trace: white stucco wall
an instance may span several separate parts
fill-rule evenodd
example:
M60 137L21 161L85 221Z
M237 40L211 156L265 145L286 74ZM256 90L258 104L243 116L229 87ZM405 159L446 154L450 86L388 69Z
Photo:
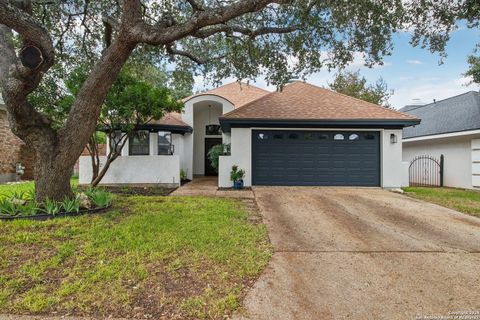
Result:
M386 130L381 131L381 186L384 188L398 188L405 185L405 176L409 174L405 166L402 162L402 130ZM391 143L390 139L391 133L397 136L397 143Z
M180 160L178 155L173 155L157 156L153 155L151 156L136 156L118 157L111 165L104 178L102 179L101 184L162 184L174 186L178 186L180 181ZM79 184L86 184L90 183L92 174L91 164L91 160L89 156L81 156L79 160ZM101 164L105 162L106 156L100 157Z
M415 157L419 155L430 155L439 158L442 153L444 156L444 185L449 187L468 188L472 188L472 151L471 147L472 139L476 136L459 136L437 139L414 141L403 141L403 160L410 162Z
M251 179L252 175L251 168L251 128L232 128L230 136L231 150L231 156L221 156L219 160L219 187L232 187L232 183L230 180L230 172L233 165L237 165L241 169L245 170L244 186L251 186Z
M172 134L172 144L175 146L174 155L158 155L158 132L151 132L149 139L149 156L130 156L128 139L123 148L121 154L111 165L105 176L102 180L101 184L165 184L174 186L179 185L180 179L180 168L186 167L186 160L184 150L184 141L187 134L183 136L179 134ZM92 174L91 161L90 156L81 156L79 163L79 184L86 184L90 183ZM105 163L106 157L100 157L101 164ZM107 151L110 148L108 138L107 140Z
M398 188L405 185L408 175L408 167L402 160L402 130L379 130L381 139L380 143L381 153L381 186L385 188ZM244 169L246 173L244 181L245 186L251 186L251 181L252 174L251 169L252 165L251 160L251 133L252 129L268 129L266 128L231 128L231 156L224 156L220 157L219 166L219 187L231 187L232 183L229 176L232 165L238 165L240 169ZM395 134L397 137L397 143L390 143L390 134ZM292 130L311 130L313 129L297 128ZM345 131L350 129L337 129L340 131ZM352 131L363 131L358 129L352 129ZM328 131L336 131L332 129L324 129ZM367 131L376 131L374 130L364 130ZM267 130L273 130L271 127Z

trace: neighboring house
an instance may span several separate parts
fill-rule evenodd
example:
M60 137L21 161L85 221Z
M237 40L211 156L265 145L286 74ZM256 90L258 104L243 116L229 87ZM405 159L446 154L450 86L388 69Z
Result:
M424 105L410 105L399 110L422 119L421 124L404 130L403 153L403 160L409 162L417 156L422 155L429 155L437 158L444 154L444 185L450 187L471 188L480 187L480 93L473 91L443 100Z
M33 154L27 150L26 145L17 137L13 134L10 128L4 103L0 94L0 183L15 181L22 179L33 179ZM25 167L25 171L22 176L18 175L16 170L17 164L21 164Z
M182 168L190 179L198 175L216 175L205 155L211 146L222 143L230 144L231 154L220 157L218 183L220 187L231 187L229 178L232 165L237 165L246 171L244 182L246 186L257 185L312 185L400 187L406 183L407 164L402 162L402 128L417 124L421 121L415 117L298 81L287 85L279 92L269 92L244 83L233 83L184 99L185 107L181 114L169 114L161 120L144 126L127 144L122 151L122 156L115 160L102 183L107 184L145 184L150 183L178 185L180 181L179 173ZM80 183L89 183L91 176L90 158L80 157Z

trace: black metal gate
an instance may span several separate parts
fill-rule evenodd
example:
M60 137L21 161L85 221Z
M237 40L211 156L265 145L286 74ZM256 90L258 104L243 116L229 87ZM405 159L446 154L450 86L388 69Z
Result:
M415 157L410 163L409 170L409 185L412 186L443 187L444 156L442 154L439 159L432 156L424 155Z

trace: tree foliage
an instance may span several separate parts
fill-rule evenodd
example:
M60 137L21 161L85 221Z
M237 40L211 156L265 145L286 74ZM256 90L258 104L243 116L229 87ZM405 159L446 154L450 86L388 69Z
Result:
M389 89L385 81L380 77L375 83L369 84L365 77L361 76L359 71L354 72L344 71L337 74L333 82L329 84L330 89L343 94L386 107L391 107L388 101L394 91Z
M293 77L304 77L323 68L331 69L344 66L360 53L368 66L381 62L383 57L392 52L392 36L397 30L412 30L412 43L443 54L450 31L455 30L457 18L467 19L471 27L478 27L478 6L475 0L452 1L448 0L351 0L347 1L319 0L143 0L103 1L75 0L59 1L4 0L0 2L0 82L13 132L36 151L36 186L38 201L49 197L62 199L72 194L68 180L71 169L96 127L104 100L126 61L142 64L146 61L157 66L167 65L173 67L172 78L191 80L193 75L201 75L213 83L228 77L246 79L263 75L269 84L282 85ZM31 93L58 78L65 79L80 63L89 66L88 75L72 102L53 103L64 88L52 88L35 101L30 99ZM40 50L43 62L37 68L29 69L20 62L18 55L25 46L34 46ZM67 105L71 105L64 122L55 118Z
M104 162L100 162L99 145L102 141L100 135L96 133L92 135L87 146L92 162L92 179L91 184L94 186L98 185L108 170L112 162L116 160L129 137L138 127L147 124L153 120L160 120L167 112L181 111L183 105L174 97L173 90L159 86L165 74L145 65L127 64L122 70L109 91L102 107L98 121L97 130L105 133L110 142L110 146ZM73 102L87 76L86 68L81 66L71 72L65 83L69 93L63 97L63 101Z
M469 69L464 75L472 77L472 82L479 84L480 84L480 56L478 56L472 55L468 57L467 61L469 65Z

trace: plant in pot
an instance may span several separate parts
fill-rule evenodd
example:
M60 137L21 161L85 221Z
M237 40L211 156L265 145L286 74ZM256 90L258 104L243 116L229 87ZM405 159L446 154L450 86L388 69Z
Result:
M230 174L230 178L233 183L233 188L236 189L241 189L245 186L244 185L243 179L245 175L245 171L243 169L239 169L237 165L233 165Z

